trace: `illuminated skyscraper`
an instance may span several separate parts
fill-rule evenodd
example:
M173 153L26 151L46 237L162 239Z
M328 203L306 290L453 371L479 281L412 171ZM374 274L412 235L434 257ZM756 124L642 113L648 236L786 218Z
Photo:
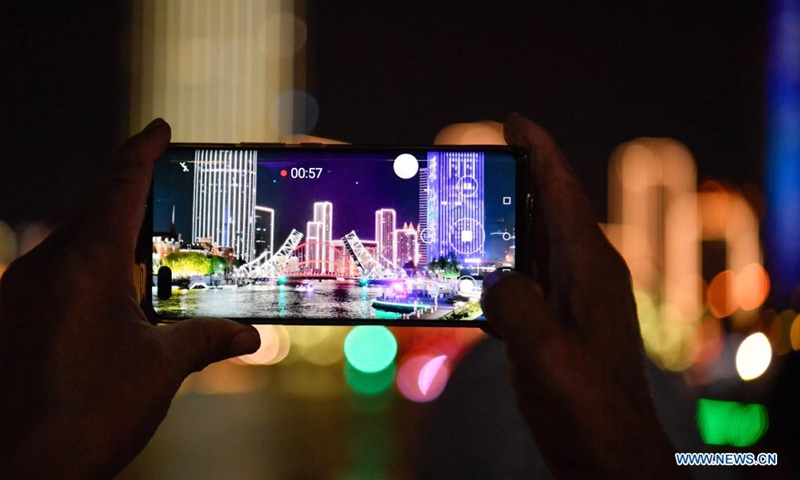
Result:
M334 257L334 252L331 245L332 237L332 202L315 202L313 205L313 221L321 224L317 257L320 261L320 271L325 272L329 271Z
M428 202L428 168L420 168L419 173L419 216L417 230L419 240L425 234L424 241L427 241L428 230L427 229L427 220L428 210L427 206ZM427 249L423 242L422 248L418 248L419 252L418 265L426 265L428 262L427 253Z
M254 256L258 256L265 251L268 251L271 258L274 247L274 209L260 206L255 206L255 251Z
M406 264L411 263L416 267L419 261L419 252L417 231L414 227L413 224L404 224L402 229L395 230L395 235L397 262L397 266L403 268Z
M375 240L377 244L378 262L385 266L395 265L396 255L395 230L396 222L396 210L383 208L375 212Z
M256 151L208 150L197 150L193 164L194 171L192 231L192 242L205 237L210 239L213 244L221 248L227 247L233 249L234 255L243 261L249 261L254 257L256 176Z
M307 222L306 235L306 245L305 254L308 267L307 268L317 273L321 272L322 263L321 262L320 247L321 237L323 230L322 222L310 221Z
M474 257L483 257L486 234L485 230L484 185L484 154L480 152L429 152L427 171L428 180L427 199L427 251L428 261L446 256L452 252L459 258Z

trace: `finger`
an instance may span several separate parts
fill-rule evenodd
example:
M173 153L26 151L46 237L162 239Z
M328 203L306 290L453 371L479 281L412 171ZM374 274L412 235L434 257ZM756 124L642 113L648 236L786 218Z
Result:
M535 123L517 114L513 114L506 122L504 128L505 138L509 144L530 151L532 156L532 174L539 212L542 216L551 245L569 249L571 246L582 248L589 244L605 244L605 239L598 225L590 203L568 163L550 135Z
M146 202L152 178L154 165L163 154L168 146L171 136L170 126L162 119L155 119L143 131L126 141L119 149L110 170L102 184L89 211L87 226L91 241L112 247L116 251L132 254L143 219ZM125 258L129 264L133 260Z
M503 134L503 124L493 121L480 121L478 122L453 124L446 127L439 131L436 136L434 142L435 145L505 145L506 143Z
M202 370L211 363L238 356L255 352L259 348L261 340L257 330L253 327L225 319L207 318L195 318L160 327L164 341L171 355L171 367L183 378L194 372Z
M532 349L553 338L561 335L560 326L555 323L548 312L547 305L541 289L535 281L524 275L514 273L501 276L490 276L482 302L485 315L493 329L504 342L512 355L524 355Z
M286 143L291 144L301 144L305 143L320 144L348 144L347 142L321 137L306 135L297 135L290 138Z
M484 312L484 316L486 316L485 297L490 288L505 277L514 274L510 271L500 270L495 270L484 277L482 284L482 289L480 301L482 311ZM499 340L503 340L498 331L487 321L484 325L481 326L482 330L489 335Z

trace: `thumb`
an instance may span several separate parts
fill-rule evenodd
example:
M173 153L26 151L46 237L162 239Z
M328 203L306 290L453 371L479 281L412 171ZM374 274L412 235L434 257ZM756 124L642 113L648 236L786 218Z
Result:
M552 322L541 287L532 278L519 274L496 275L492 274L483 282L487 289L483 298L483 309L488 322L506 345L510 355L520 354L525 355L538 345L558 334L558 328Z
M200 370L213 363L226 359L254 352L259 348L261 341L258 331L252 326L238 323L231 320L212 318L196 318L182 321L162 327L164 342L171 354L174 366L183 377Z

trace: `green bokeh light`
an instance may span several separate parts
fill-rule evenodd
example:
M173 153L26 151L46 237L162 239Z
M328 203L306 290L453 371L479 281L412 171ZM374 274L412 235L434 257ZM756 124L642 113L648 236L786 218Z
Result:
M344 376L347 383L353 391L359 394L367 396L373 396L381 394L387 391L391 386L394 380L396 373L396 368L394 362L390 362L389 366L377 372L371 373L366 373L355 368L348 362L344 362Z
M744 404L736 402L706 399L699 399L697 403L697 423L704 443L711 445L729 445L739 447L746 447L754 445L766 433L768 426L768 414L765 406L758 404Z
M393 361L397 352L397 342L393 334L384 326L362 326L354 327L348 334L344 343L344 351L347 361L357 370L368 373L374 373L386 369Z

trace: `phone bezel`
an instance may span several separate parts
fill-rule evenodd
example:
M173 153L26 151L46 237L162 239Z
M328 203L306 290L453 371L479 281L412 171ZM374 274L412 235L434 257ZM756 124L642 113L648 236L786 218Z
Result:
M499 145L420 145L408 146L361 145L308 143L296 144L268 143L170 143L169 149L183 148L188 149L217 148L240 150L247 149L263 151L299 150L336 152L393 152L387 155L434 151L477 151L510 154L515 160L515 221L516 237L522 240L515 243L515 272L532 275L531 238L533 221L530 158L525 150ZM384 319L253 317L227 317L233 320L245 324L316 325L328 325L347 326L370 325L423 327L490 328L485 320L454 321L409 319L392 320ZM136 262L146 268L146 284L140 304L149 321L154 324L178 322L192 317L165 317L158 314L153 306L152 299L153 274L152 266L153 200L153 182L151 182L144 218L137 245Z

